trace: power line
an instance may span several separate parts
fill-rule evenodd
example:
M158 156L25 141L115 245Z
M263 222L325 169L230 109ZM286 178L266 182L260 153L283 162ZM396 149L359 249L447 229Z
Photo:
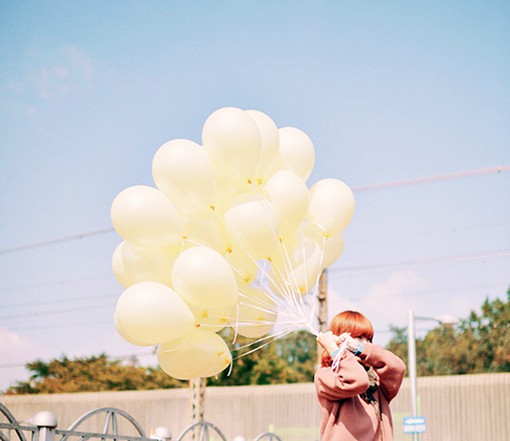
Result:
M105 228L86 232L82 232L77 234L72 234L52 239L45 240L22 245L17 246L9 248L0 249L0 254L6 254L14 252L21 251L34 248L43 247L63 242L85 238L102 234L114 232L115 230L111 227Z
M369 191L408 186L421 184L455 179L476 176L481 176L491 174L498 174L510 171L510 165L505 165L503 166L499 166L451 173L418 178L382 183L364 185L351 187L352 192L358 192Z
M423 265L445 263L458 261L473 260L486 259L500 257L510 257L510 250L498 250L496 251L482 252L469 254L449 256L424 259L420 259L391 263L385 263L344 267L334 267L328 268L328 271L343 271L341 272L350 271L366 270L375 269L415 265Z
M499 174L510 171L510 165L498 166L464 171L426 177L415 178L404 180L382 183L364 185L350 187L353 192L360 192L387 189L433 182L449 180L475 176L481 176L491 174ZM63 236L58 238L50 239L12 247L8 248L0 249L0 255L36 248L88 237L92 237L97 235L115 232L114 228L111 227Z

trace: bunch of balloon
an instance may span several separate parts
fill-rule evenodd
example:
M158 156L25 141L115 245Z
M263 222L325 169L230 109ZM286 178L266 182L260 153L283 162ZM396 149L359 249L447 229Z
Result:
M170 376L180 379L214 376L233 363L229 345L217 332L228 326L235 328L235 333L252 339L262 339L270 333L277 321L288 324L296 329L306 327L314 331L306 297L314 295L321 272L339 258L344 248L343 231L353 216L355 203L352 192L346 184L334 178L320 180L308 189L306 182L314 166L315 154L313 143L303 131L292 127L278 128L270 117L259 111L228 107L212 112L203 125L201 145L187 139L174 139L162 145L153 156L152 171L155 186L135 185L120 192L111 205L111 217L113 226L122 239L112 256L113 272L125 289L117 301L114 320L117 330L124 339L135 345L156 345L159 365Z

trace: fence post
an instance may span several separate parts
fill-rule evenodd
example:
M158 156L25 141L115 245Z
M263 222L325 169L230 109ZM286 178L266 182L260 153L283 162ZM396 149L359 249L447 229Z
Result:
M43 411L36 414L33 419L34 424L36 425L38 430L37 441L55 441L55 430L57 426L57 420L54 414L48 411Z

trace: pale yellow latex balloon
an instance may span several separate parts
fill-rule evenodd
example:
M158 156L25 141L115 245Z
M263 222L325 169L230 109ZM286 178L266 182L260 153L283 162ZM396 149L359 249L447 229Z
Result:
M270 202L264 199L261 199L253 201L239 204L227 210L224 215L225 228L227 233L232 240L240 245L242 249L256 260L269 257L273 252L277 244L278 230L278 219L276 211Z
M169 352L174 350L178 348L186 339L189 335L189 333L187 334L182 336L165 342L159 344L158 346L158 350L160 351ZM190 332L190 333L193 332L193 328Z
M114 228L122 238L137 245L148 246L158 246L176 243L182 238L183 223L179 213L174 204L162 193L158 190L149 186L139 185L130 187L119 193L112 203L111 212L111 218Z
M186 304L173 289L156 282L140 282L127 288L119 298L116 305L115 315L122 332L131 340L144 344L155 344L177 338L188 333L194 326L194 316Z
M230 325L235 319L235 305L224 307L213 307L207 308L196 306L189 304L190 309L193 313L195 317L195 321L198 327L214 332L219 332L225 327Z
M116 313L114 313L114 323L117 330L120 336L125 340L130 343L134 345L141 346L151 346L154 344L150 343L146 343L138 341L134 339L127 334L119 323L119 322L117 318Z
M119 282L126 288L136 283L143 281L150 281L159 282L164 284L170 286L171 282L171 269L176 258L181 249L181 244L170 245L166 247L143 247L135 245L126 241L122 241L114 251L112 259L112 269Z
M186 247L201 245L211 248L223 254L228 247L228 241L223 223L217 216L198 217L186 220L184 230L185 241Z
M257 167L255 177L257 184L262 185L267 182L270 175L271 166L276 159L279 151L279 135L277 126L271 118L263 112L256 110L248 110L245 112L251 116L258 127L261 139L261 145L260 158Z
M279 253L281 257L273 262L272 267L272 288L274 292L282 296L298 294L304 295L314 287L322 271L322 249L316 241L308 237L304 237L300 243L293 244L292 248L286 249L281 249ZM283 242L280 247L286 247Z
M216 182L213 164L205 149L192 141L184 139L176 139L165 143L157 150L152 163L152 173L154 181L159 190L169 197L182 212L188 215L198 214L208 211L214 200Z
M322 264L323 268L330 266L340 258L344 250L345 242L343 232L338 233L332 236L324 235L320 229L311 227L307 233L310 237L314 239L321 247L323 251L323 262Z
M223 255L230 265L236 278L239 287L243 287L248 286L255 281L259 270L258 262L254 258L244 251L240 245L232 241L231 244Z
M226 107L217 110L208 117L204 124L202 132L202 141L215 166L216 174L226 176L234 180L254 180L255 172L259 159L261 147L261 137L256 123L245 111L234 107Z
M170 351L158 347L157 354L158 361L161 369L173 378L184 380L200 377L206 378L217 374L230 365L232 361L232 356L228 347L224 340L216 333L205 330L196 327L187 337L183 342Z
M245 337L252 338L258 338L264 336L273 328L277 318L277 310L276 304L269 294L257 288L244 288L240 295L239 302L238 323L234 326L239 334Z
M285 233L296 229L303 220L307 211L309 200L309 192L307 187L303 180L294 172L286 170L281 170L272 176L267 183L264 188L266 196L273 205L277 214L280 234L284 235Z
M221 254L210 248L203 246L195 246L184 250L178 257L174 264L172 272L172 286L187 303L206 308L213 307L226 307L235 304L238 299L238 286L235 277L229 264Z
M354 214L355 206L355 201L354 196L350 188L343 182L337 179L331 178L327 178L319 181L310 188L310 201L307 216L310 224L320 229L324 234L333 236L339 233L345 229L351 221Z
M299 129L292 127L279 128L280 149L280 153L283 164L283 168L294 172L306 182L311 173L315 162L315 152L313 144L308 135Z

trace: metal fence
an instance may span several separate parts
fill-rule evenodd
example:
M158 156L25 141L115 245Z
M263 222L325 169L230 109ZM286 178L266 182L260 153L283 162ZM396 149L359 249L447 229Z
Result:
M313 383L268 386L208 387L205 392L205 421L215 422L186 433L186 437L195 441L208 437L212 441L230 441L236 439L254 440L262 434L267 434L258 441L317 441L320 415ZM510 441L510 373L434 377L418 378L419 413L426 417L426 432L420 436L420 441ZM153 428L163 424L171 429L174 435L184 434L193 420L191 406L193 392L189 389L168 389L170 390L114 392L49 395L0 396L1 400L20 421L27 421L40 410L48 410L54 413L63 427L71 427L77 416L92 408L113 407L129 413L143 428ZM403 418L410 415L410 393L409 382L406 378L399 393L391 404L394 423L395 441L411 441L411 435L403 433ZM93 421L89 417L87 425L82 425L80 430L92 433L102 433L105 421ZM125 418L117 418L118 434L132 433L130 440L139 435L133 427L129 433ZM222 428L219 434L213 428Z
M133 417L121 409L113 408L101 408L90 411L80 417L66 430L57 429L57 420L54 414L48 411L40 411L26 423L19 423L7 407L0 403L0 415L7 421L0 421L0 441L7 441L15 440L22 441L85 441L89 440L114 441L172 441L172 432L166 426L157 426L147 438L143 429ZM209 422L201 421L187 427L177 439L177 441L191 440L196 441L213 441L218 440L227 441L226 437L217 426ZM86 431L80 429L84 425L95 417L103 418L103 428L101 432ZM271 432L266 432L258 436L255 441L282 441L279 436ZM131 429L131 433L120 431L121 422L125 422Z

